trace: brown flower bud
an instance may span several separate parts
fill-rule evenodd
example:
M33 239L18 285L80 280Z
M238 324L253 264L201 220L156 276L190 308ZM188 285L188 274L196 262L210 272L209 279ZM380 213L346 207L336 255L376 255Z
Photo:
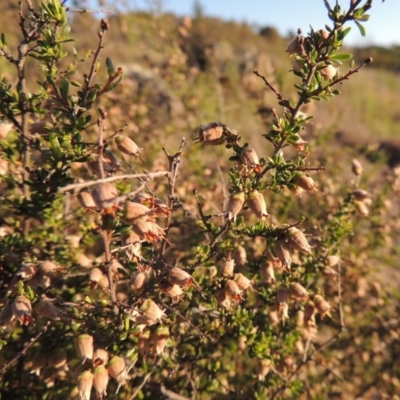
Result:
M108 165L110 165L114 172L115 171L119 171L121 168L121 163L113 152L109 150L106 150L104 153L103 157L105 161Z
M94 371L93 380L93 385L95 389L97 398L102 400L104 395L106 395L106 391L109 379L109 374L107 370L104 365L100 365L102 366L97 366Z
M316 310L314 304L310 302L305 305L304 310L303 318L304 318L303 322L305 327L307 330L311 330L315 329L316 325L315 318L315 314Z
M361 164L357 159L353 159L352 162L352 171L355 175L360 176L362 174L363 170L363 168Z
M100 168L99 163L99 156L96 154L90 154L87 158L87 165L90 170L99 177L101 176ZM105 174L109 175L113 172L115 172L115 170L107 161L103 156L102 159L102 164Z
M314 302L315 307L317 311L321 316L321 318L324 318L326 314L327 315L330 317L331 317L330 312L332 309L330 305L322 296L317 294L318 295L315 295L313 300Z
M363 201L368 198L369 198L370 195L368 191L361 189L356 189L352 191L352 194L355 199L359 201Z
M308 300L309 296L309 295L306 289L300 284L296 282L292 283L289 289L289 291L291 299L300 301L304 302Z
M233 299L239 301L243 300L242 293L237 283L233 280L227 280L225 283L223 290L227 296Z
M225 212L229 221L235 221L238 214L239 214L243 207L245 200L245 196L244 192L239 192L230 195L227 207Z
M112 209L117 207L118 197L118 192L113 184L107 182L94 187L91 193L93 199L97 207L108 211ZM109 213L113 212L106 212Z
M22 325L27 325L31 322L33 322L33 319L31 315L32 311L31 301L26 297L24 296L17 296L11 306L14 316L20 321Z
M286 237L289 245L296 250L304 254L308 254L311 252L311 248L303 232L298 229L294 227L290 227L287 231Z
M116 356L112 357L107 366L108 371L109 375L115 379L116 381L120 383L124 381L126 373L126 364L124 359L120 357Z
M203 143L209 145L219 145L225 143L225 125L217 122L212 122L205 126L201 125L199 129L199 136L192 140L197 140L197 143Z
M261 193L256 190L253 191L249 193L247 200L247 204L251 210L256 216L258 219L262 219L269 216L267 212L266 203L264 197Z
M150 331L149 330L145 330L140 334L139 339L137 346L137 348L139 352L142 356L146 355L149 352L151 344L150 333Z
M193 286L193 279L190 274L179 268L175 267L169 272L168 277L168 281L169 283L178 285L182 287L191 286Z
M83 359L83 362L86 362L87 359L92 359L93 357L93 338L91 335L87 334L80 334L75 340L75 347L79 357Z
M90 192L85 191L81 191L77 196L80 203L82 207L89 209L91 209L96 208L96 204L94 201L92 196Z
M84 370L78 377L78 388L80 399L81 400L90 400L91 396L91 391L93 384L93 375L91 371L87 370Z
M93 354L93 365L96 366L104 365L107 363L108 359L108 353L106 350L102 349L96 349Z
M234 275L234 280L238 286L240 290L244 291L250 289L252 289L252 281L245 276L241 273L238 273Z
M115 141L119 150L123 153L129 155L134 156L134 157L139 159L143 162L140 157L140 154L143 149L138 147L136 143L128 137L121 135L117 135Z
M234 254L234 260L236 264L239 268L243 268L246 266L247 262L247 258L246 249L242 246L240 245L236 247L233 254Z

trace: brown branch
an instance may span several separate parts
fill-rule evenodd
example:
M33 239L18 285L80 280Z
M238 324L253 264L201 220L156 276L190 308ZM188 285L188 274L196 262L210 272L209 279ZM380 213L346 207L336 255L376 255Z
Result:
M96 180L67 185L58 189L58 193L62 193L76 189L80 189L92 186L103 183L111 182L125 179L142 178L153 179L157 177L165 177L169 175L169 171L156 171L158 172L153 172L137 174L118 175Z
M183 137L179 148L178 152L171 156L164 147L163 150L168 158L169 164L169 192L168 196L169 200L168 203L168 207L171 211L175 203L175 184L180 163L182 153L185 142L185 137ZM171 218L171 214L169 214L166 219L165 226L166 226L165 233L165 237L162 241L160 250L160 254L159 258L161 259L166 249L166 246L168 242L167 238L169 231L171 228L170 224Z
M11 360L0 370L0 374L4 373L8 367L16 361L21 357L25 355L27 351L39 338L42 335L46 332L51 322L49 321L48 321L41 330L36 336L30 339L30 340L18 354Z
M154 371L151 371L145 376L142 382L135 391L130 398L130 400L133 400L144 386L148 380L151 376L153 372Z
M66 12L82 13L89 13L106 14L112 14L112 11L108 10L102 10L104 9L99 10L81 9L76 9L68 7L66 8Z

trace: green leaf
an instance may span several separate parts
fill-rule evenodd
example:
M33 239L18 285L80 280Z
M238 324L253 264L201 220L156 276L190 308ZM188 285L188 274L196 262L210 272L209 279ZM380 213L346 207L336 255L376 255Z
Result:
M3 47L7 47L6 39L4 33L1 33L1 46Z
M343 53L341 54L336 54L329 57L329 60L336 61L343 61L352 59L352 54L347 53Z
M354 21L356 24L362 36L365 37L366 33L366 31L363 25L357 21Z
M329 2L327 0L323 0L324 2L324 4L328 11L329 13L331 10L331 8Z
M115 75L115 71L112 61L108 56L106 59L106 64L108 72L108 76L111 77L114 75Z
M368 21L370 19L370 15L369 14L365 14L360 17L356 19L359 21Z

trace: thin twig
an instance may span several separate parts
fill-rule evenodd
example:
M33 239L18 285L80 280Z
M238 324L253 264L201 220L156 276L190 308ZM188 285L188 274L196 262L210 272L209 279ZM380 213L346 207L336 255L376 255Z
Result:
M98 10L80 9L76 9L68 7L66 9L67 12L82 13L88 13L105 14L111 14L114 12L110 10L102 10L104 9Z
M126 179L143 178L152 179L158 177L164 177L169 175L169 171L156 171L158 172L153 172L137 174L118 175L96 180L79 183L67 185L58 189L58 192L61 193L69 191L76 189L80 189L92 186L99 184L121 180Z
M26 346L11 360L0 370L0 374L4 373L8 367L16 361L21 357L25 355L28 349L38 340L40 336L46 332L51 322L49 321L48 321L37 335L31 339L30 340Z
M132 395L130 399L131 400L133 400L144 386L148 380L151 376L153 372L154 371L151 371L145 376L142 382Z
M342 297L341 278L341 263L339 260L338 266L337 285L338 289L339 307L340 323L342 332L347 330L345 325L343 308Z

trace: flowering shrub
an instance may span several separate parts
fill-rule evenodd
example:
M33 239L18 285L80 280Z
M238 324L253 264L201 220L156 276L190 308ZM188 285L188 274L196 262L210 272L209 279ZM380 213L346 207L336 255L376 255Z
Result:
M339 85L373 61L369 58L356 67L350 54L340 52L352 21L362 32L372 1L352 0L346 9L326 3L331 24L303 35L300 31L286 49L293 62L292 73L298 77L295 97L285 97L258 71L259 82L273 92L277 105L269 131L262 136L270 143L271 154L261 154L257 147L243 141L239 132L221 122L205 122L191 145L183 137L172 153L164 147L165 169L146 160L148 146L122 125L112 132L108 126L107 95L124 82L122 69L100 58L111 25L105 20L100 20L97 46L87 71L82 72L76 53L72 60L65 49L70 40L66 7L57 0L49 0L35 9L29 1L20 5L21 41L16 53L1 36L0 55L16 68L16 84L3 76L0 83L2 223L0 250L2 288L1 297L1 392L14 398L102 398L108 393L116 398L281 398L359 396L372 390L391 395L399 389L398 372L391 368L396 357L398 325L390 325L389 315L399 305L395 302L374 318L385 302L380 285L365 278L366 255L381 245L385 208L375 205L367 188L362 164L354 159L352 181L331 182L328 165L318 161L303 134L312 117L303 111L306 104L340 95ZM221 184L205 193L202 171L185 164L185 145L195 152L224 154L228 171L210 165L212 173L221 174ZM25 63L31 56L43 71L39 83L32 83ZM377 372L386 374L384 382L375 379ZM224 204L223 210L211 208L211 204ZM377 367L367 366L363 364L371 359ZM360 237L370 229L374 236ZM377 349L381 337L386 346Z

